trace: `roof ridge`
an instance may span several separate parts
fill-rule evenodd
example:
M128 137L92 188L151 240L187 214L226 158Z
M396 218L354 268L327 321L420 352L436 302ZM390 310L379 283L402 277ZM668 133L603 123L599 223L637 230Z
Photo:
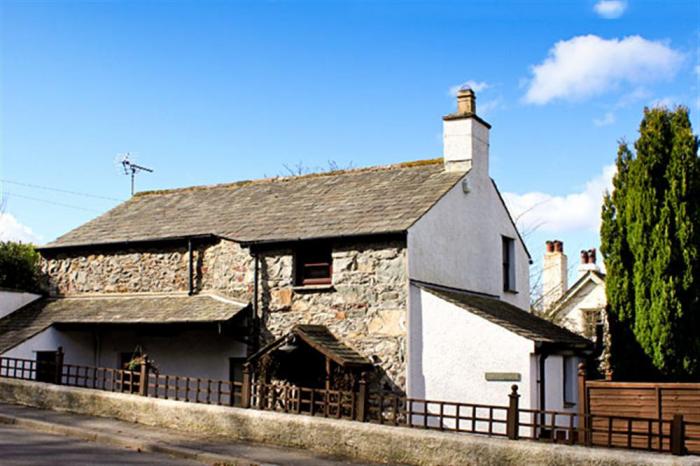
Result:
M241 180L232 182L203 185L195 185L186 187L144 191L139 192L134 194L133 198L148 196L173 194L177 193L218 189L232 189L255 184L282 182L301 180L306 179L373 172L386 171L395 169L412 168L442 164L443 159L441 158L425 159L401 162L393 164L343 169L322 172L318 172L301 175L281 176L261 178L250 180Z

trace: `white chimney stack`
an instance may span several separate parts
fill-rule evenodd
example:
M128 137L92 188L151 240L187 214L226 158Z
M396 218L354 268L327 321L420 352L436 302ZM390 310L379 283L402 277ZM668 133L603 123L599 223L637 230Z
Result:
M474 91L466 86L457 91L457 112L443 117L443 153L445 169L449 171L466 171L470 170L476 174L488 177L489 140L489 133L491 126L476 115L476 99Z
M543 287L542 294L542 306L544 310L548 309L561 298L568 288L568 259L563 250L563 242L557 240L546 242L546 251L544 256L542 278Z

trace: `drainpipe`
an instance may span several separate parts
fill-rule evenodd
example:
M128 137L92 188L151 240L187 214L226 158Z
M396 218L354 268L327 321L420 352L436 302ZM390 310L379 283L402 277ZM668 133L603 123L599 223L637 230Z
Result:
M253 352L257 351L259 340L260 322L258 301L259 291L259 255L257 252L253 254L254 258L254 286L253 309L252 334L252 348Z
M194 295L194 281L193 276L194 272L193 268L193 255L192 238L188 238L188 247L189 263L188 272L189 288L188 295Z
M546 381L545 383L546 375L546 360L550 354L544 352L540 354L539 361L540 383L540 404L540 410L543 411L546 409ZM542 412L540 426L544 426L546 420L544 411Z

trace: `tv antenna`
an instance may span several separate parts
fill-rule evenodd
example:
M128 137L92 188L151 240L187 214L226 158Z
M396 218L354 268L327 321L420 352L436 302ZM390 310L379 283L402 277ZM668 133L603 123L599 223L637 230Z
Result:
M131 179L131 195L134 196L135 184L135 175L140 172L143 171L151 173L155 170L136 164L133 156L129 153L117 155L116 163L121 164L124 175L130 175Z

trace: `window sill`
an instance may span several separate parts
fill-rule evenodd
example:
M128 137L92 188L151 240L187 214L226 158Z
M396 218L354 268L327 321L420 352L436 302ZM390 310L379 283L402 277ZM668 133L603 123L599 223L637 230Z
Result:
M335 291L333 284L318 284L316 285L297 285L292 287L293 291L298 292L316 292Z
M572 402L569 402L565 401L564 403L564 407L567 408L572 408L576 406L576 403Z
M503 291L506 293L513 294L515 295L520 293L516 290L507 289Z

